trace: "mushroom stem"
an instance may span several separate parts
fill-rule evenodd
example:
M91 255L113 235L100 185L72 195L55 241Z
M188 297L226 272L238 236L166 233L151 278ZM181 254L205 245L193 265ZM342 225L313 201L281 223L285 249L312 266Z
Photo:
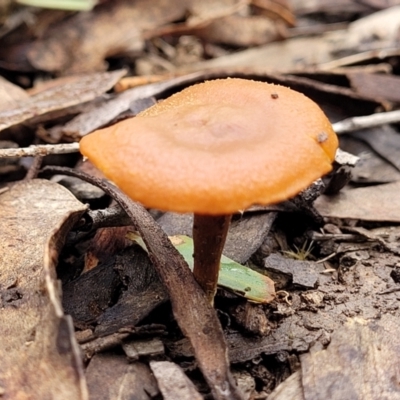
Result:
M220 266L220 261L228 230L231 218L231 215L214 216L194 214L193 230L194 252L194 264L193 273L196 280L205 292L210 303L213 304L214 297L216 292L217 285Z

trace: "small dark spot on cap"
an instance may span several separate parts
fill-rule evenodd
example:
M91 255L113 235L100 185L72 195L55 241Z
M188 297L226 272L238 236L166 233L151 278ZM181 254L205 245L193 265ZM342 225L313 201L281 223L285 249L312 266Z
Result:
M272 99L278 99L279 97L277 93L272 93L271 96Z
M328 134L326 132L322 132L318 134L317 139L318 143L324 143L328 138Z
M203 334L208 335L210 334L210 329L208 327L204 327L202 330Z

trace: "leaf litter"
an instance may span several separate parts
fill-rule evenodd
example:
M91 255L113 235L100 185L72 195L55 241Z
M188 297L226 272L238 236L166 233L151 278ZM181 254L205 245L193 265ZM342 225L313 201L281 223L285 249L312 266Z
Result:
M345 179L347 185L335 194L323 194L308 206L298 200L238 213L225 254L275 281L276 299L265 305L255 305L221 288L216 305L225 340L217 323L209 325L218 338L212 343L192 338L201 329L189 314L180 314L179 307L194 294L185 286L178 304L154 267L154 260L124 237L132 221L101 192L80 191L73 185L67 186L94 209L89 211L55 182L35 180L15 184L33 164L31 158L1 158L0 209L2 224L1 275L3 334L2 358L13 373L1 379L2 397L19 393L42 398L47 392L58 398L103 398L116 398L117 393L140 398L176 397L178 384L190 391L193 398L207 394L207 388L197 372L199 364L214 396L220 381L212 373L224 371L225 381L232 382L232 375L247 398L286 399L291 389L293 398L343 398L343 392L364 398L399 397L397 389L388 383L399 379L391 364L382 362L396 359L395 327L399 319L398 199L398 120L379 122L341 135L341 148L361 158ZM362 2L259 1L177 2L132 2L102 2L86 13L36 10L0 30L0 65L2 101L0 115L0 148L16 148L53 142L54 148L32 154L51 154L60 142L72 142L95 129L129 116L187 85L206 79L235 76L282 84L301 91L318 102L334 123L356 116L376 117L398 109L396 90L399 72L398 25L399 2ZM177 218L151 210L153 218L176 234L190 234ZM141 85L121 91L111 90L125 74L141 78ZM312 239L313 245L307 260L293 260L286 255ZM195 389L183 378L173 387L166 376L169 367L184 371L195 385ZM54 155L51 164L75 164L74 156ZM154 379L151 370L160 361L163 373ZM62 307L55 272L58 258L57 276L63 283ZM169 298L182 330L178 330L170 313ZM232 374L223 351L226 342ZM29 24L28 15L36 17L40 24ZM58 373L44 380L50 368ZM85 363L81 361L76 342L80 345ZM203 358L219 345L213 357ZM30 378L20 385L22 373ZM32 330L28 319L41 329ZM73 317L76 341L69 316Z
M66 234L87 208L70 193L59 185L43 180L35 180L18 184L0 196L0 215L4 224L1 233L1 279L0 283L2 306L0 310L2 345L0 349L2 361L0 371L2 392L9 398L44 398L51 392L54 398L68 398L87 399L88 395L81 361L74 334L72 321L69 316L64 315L60 302L61 296L55 273L55 262ZM46 196L50 191L52 196ZM41 374L36 373L40 368Z

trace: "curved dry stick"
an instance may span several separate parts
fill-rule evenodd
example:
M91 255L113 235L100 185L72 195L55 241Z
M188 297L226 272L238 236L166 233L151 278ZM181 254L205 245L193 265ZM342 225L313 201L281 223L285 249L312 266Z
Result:
M77 177L100 188L114 199L130 217L135 227L139 232L148 249L150 257L158 274L169 294L174 315L183 333L190 341L200 368L216 400L239 400L243 398L234 381L229 369L229 362L227 348L222 328L215 311L209 303L205 294L196 282L188 266L181 255L173 246L165 233L149 214L144 207L133 201L120 190L108 182L68 168L58 167L46 167L43 172L59 173Z

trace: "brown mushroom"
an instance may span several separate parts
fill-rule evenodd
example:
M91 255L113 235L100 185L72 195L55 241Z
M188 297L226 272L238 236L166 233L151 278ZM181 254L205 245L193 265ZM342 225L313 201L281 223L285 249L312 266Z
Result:
M80 145L82 154L86 156L126 193L133 199L149 207L166 211L191 212L195 213L193 234L194 244L194 276L212 302L216 289L220 259L232 213L245 209L254 204L272 204L288 199L307 187L315 180L330 171L338 141L329 121L319 107L311 100L302 94L282 86L242 79L220 79L206 82L189 87L141 113L137 117L128 119L83 138Z

